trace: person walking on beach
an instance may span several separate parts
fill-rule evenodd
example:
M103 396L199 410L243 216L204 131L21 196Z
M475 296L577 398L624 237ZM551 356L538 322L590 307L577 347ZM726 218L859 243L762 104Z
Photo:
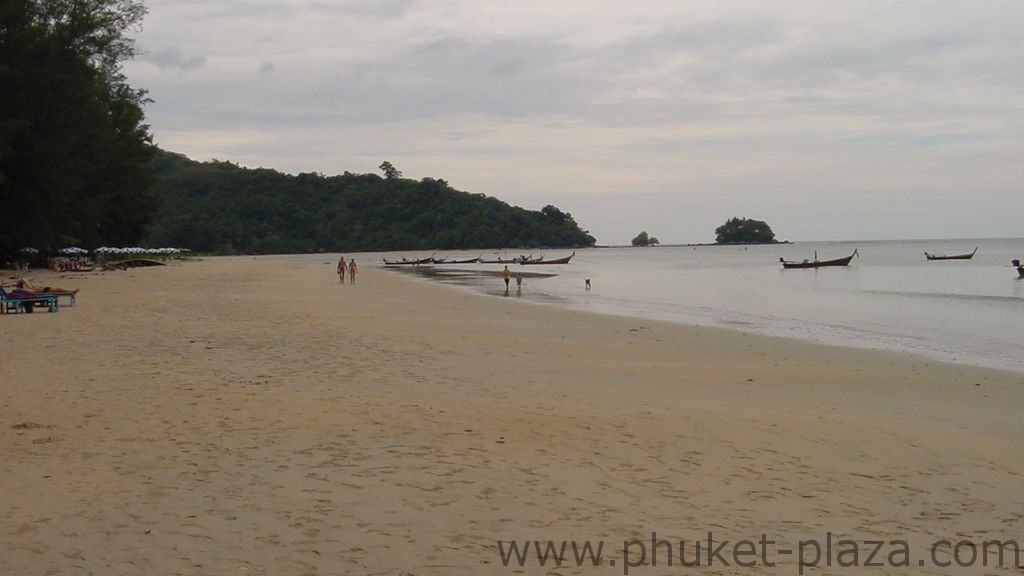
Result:
M357 270L357 266L356 261L352 258L349 263L348 268L349 272L350 284L355 284Z
M503 270L502 274L506 288L508 291L511 273L507 265L506 265Z
M341 256L338 262L337 267L337 272L339 276L341 285L345 283L346 268L346 264L344 256Z

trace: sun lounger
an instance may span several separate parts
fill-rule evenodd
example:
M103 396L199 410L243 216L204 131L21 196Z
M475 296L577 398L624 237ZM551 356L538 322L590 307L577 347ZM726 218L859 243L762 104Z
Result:
M76 297L78 290L71 290L49 287L38 288L34 286L25 278L20 278L17 283L15 293L19 292L24 295L31 296L56 296L59 304L60 297L64 297L68 298L68 306L74 307L76 303Z
M76 292L63 292L45 291L34 293L38 296L53 296L59 300L60 297L67 297L69 301L67 306L74 307L76 303Z
M40 295L27 293L17 290L9 292L0 285L0 312L6 313L13 310L16 313L31 311L30 307L33 307L38 304L47 306L49 312L58 312L57 296L53 294Z

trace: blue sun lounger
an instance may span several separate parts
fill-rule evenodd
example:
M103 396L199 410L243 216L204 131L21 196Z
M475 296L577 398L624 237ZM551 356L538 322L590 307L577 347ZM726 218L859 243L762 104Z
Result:
M35 295L40 296L52 296L59 300L61 297L65 297L69 299L67 306L74 307L76 303L76 292L60 292L44 291L35 293Z
M10 293L0 285L0 312L6 313L13 310L15 313L30 312L32 307L36 305L45 305L49 312L58 312L57 295L47 295L31 294L16 290Z

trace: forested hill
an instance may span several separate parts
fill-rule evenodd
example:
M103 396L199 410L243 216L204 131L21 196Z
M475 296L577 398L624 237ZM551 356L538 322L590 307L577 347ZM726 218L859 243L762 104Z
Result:
M452 189L444 180L428 178L418 181L406 179L387 162L387 176L347 173L333 177L312 173L289 175L270 169L248 169L225 161L197 162L179 154L157 150L152 163L154 171L153 192L163 201L161 209L146 238L146 244L189 248L195 251L222 253L297 253L319 251L360 251L592 246L596 240L576 224L571 215L549 205L538 212L512 206L497 199Z

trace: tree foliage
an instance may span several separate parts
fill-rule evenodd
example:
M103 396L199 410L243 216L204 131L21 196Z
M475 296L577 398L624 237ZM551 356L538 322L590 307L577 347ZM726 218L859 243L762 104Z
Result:
M400 179L403 174L389 161L385 161L380 164L379 168L383 173L388 181L393 180Z
M196 162L178 154L158 150L153 162L155 179L154 190L161 195L164 204L146 242L150 245L187 247L194 250L218 253L296 253L322 251L354 251L589 246L596 241L585 231L581 230L570 214L549 205L536 212L512 206L494 198L454 190L443 179L425 178L419 181L394 176L390 181L376 174L345 174L333 176L311 173L289 175L268 169L247 169L228 162Z
M769 225L763 221L744 218L733 217L715 230L717 244L744 244L775 243L775 235Z
M145 92L128 86L119 66L134 55L133 40L126 34L140 24L146 10L139 0L3 0L0 4L0 204L0 253L9 253L27 244L46 250L73 243L92 247L103 243L132 244L138 241L158 208L155 197L148 192L151 135L144 121Z
M655 237L649 236L646 231L641 231L637 236L633 238L631 242L633 247L643 247L657 245L659 244L659 240Z

